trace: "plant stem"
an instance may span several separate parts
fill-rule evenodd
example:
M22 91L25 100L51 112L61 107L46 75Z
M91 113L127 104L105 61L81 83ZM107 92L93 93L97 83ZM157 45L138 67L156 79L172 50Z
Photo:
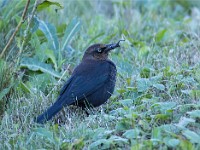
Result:
M24 32L24 37L21 45L20 48L18 55L19 56L18 58L17 65L19 63L20 57L22 53L24 47L26 36L27 38L27 34L30 27L31 22L35 13L37 6L37 4L38 0L35 0L35 1L31 14L30 19L28 19L28 23L26 28Z
M8 42L4 48L0 55L0 58L2 58L9 47L13 40L16 34L20 28L22 24L25 20L26 14L28 9L29 3L30 5L30 0L27 0L27 3L26 4L23 12L19 23L16 28L14 32L10 38Z

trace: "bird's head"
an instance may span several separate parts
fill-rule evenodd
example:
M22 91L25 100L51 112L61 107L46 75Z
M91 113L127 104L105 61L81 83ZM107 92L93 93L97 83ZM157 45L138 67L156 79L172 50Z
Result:
M125 41L123 40L119 40L117 43L113 44L95 44L89 47L85 52L84 57L83 55L83 60L87 59L102 60L106 60L108 57L109 52L114 49L118 47L120 47L120 41Z

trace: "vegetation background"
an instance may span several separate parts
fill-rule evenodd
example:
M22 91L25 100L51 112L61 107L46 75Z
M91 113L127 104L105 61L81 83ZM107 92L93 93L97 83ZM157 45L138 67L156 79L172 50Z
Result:
M200 149L200 52L200 4L198 0L69 0L31 1L27 8L27 12L23 17L23 12L28 0L0 0L0 122L0 149L129 149L133 150L142 149ZM109 56L116 63L118 72L116 89L110 101L97 109L92 110L91 115L87 116L80 110L75 107L68 107L51 121L43 125L37 124L32 120L55 101L63 84L69 77L73 69L80 61L85 49L93 43L112 43L120 39L126 39L123 45ZM17 26L19 26L12 42L5 48Z

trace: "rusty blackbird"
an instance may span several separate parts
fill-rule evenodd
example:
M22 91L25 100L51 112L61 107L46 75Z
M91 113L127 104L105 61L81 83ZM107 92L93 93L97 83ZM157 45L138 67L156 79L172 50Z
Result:
M65 106L71 105L75 105L79 106L83 108L90 107L95 107L99 106L107 101L110 97L114 90L116 78L116 66L108 57L109 52L114 49L121 46L119 44L121 40L114 44L95 44L89 47L85 52L81 62L74 70L71 76L60 91L60 94L56 102L43 113L36 118L36 123L43 123L49 120L56 114Z

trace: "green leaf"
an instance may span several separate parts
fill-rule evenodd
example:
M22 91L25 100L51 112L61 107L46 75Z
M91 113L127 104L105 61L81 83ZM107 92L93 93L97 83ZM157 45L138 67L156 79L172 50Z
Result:
M57 35L55 26L52 25L37 18L36 18L39 23L39 27L38 28L43 32L47 39L51 49L53 49L57 57L58 54L59 44Z
M110 114L116 116L120 115L124 114L123 115L127 113L126 110L125 110L122 108L117 108L117 109L110 111L109 115ZM116 127L117 127L117 126L116 125Z
M33 34L39 27L39 22L37 18L35 17L34 16L32 21L33 23L33 28L32 26L30 30Z
M190 141L186 140L181 140L180 147L181 150L195 150L195 148L194 143L193 145Z
M162 84L160 84L156 83L158 84L153 84L153 87L157 88L159 90L164 90L165 88L166 87Z
M101 148L102 149L106 149L110 148L111 141L110 141L107 139L100 139L90 144L88 148L91 150L95 149L94 150Z
M165 125L161 125L160 128L164 131L168 133L175 132L179 132L182 130L178 128L177 127L177 126L173 124L163 124Z
M153 117L158 121L162 121L160 120L164 121L168 119L169 117L169 115L165 114L157 114Z
M200 118L200 110L193 110L195 111L187 112L187 115L188 113L191 117L196 118Z
M70 25L68 25L63 38L62 42L62 46L61 50L63 51L70 41L70 39L71 41L73 37L80 29L81 24L80 21L76 18L75 18L68 24Z
M200 90L181 90L182 93L186 94L192 96L190 97L197 99L195 98L200 98Z
M35 133L46 138L47 139L51 142L54 143L55 141L53 137L53 132L50 131L45 128L38 128L34 129Z
M195 78L199 83L200 81L200 68L198 67L196 68L195 69Z
M141 78L149 78L150 76L150 69L146 67L142 69L140 73Z
M76 150L80 150L83 149L85 143L83 138L75 140L75 142L73 142L70 146L66 147L65 148L63 144L62 149Z
M30 88L33 93L34 90L32 89L38 89L36 90L44 92L48 89L49 85L51 85L55 83L53 79L54 79L52 75L45 73L39 73L41 74L36 74L26 82L26 86Z
M1 102L2 98L8 94L10 90L13 85L12 86L8 86L10 87L4 89L1 91L0 92L0 100Z
M60 74L53 70L53 67L52 69L51 65L44 63L40 62L36 59L32 58L23 58L20 64L21 69L22 68L25 67L33 71L40 71L50 74L55 77L60 78L61 76Z
M54 5L60 8L61 9L63 9L63 7L60 3L56 2L53 2L46 0L44 1L38 5L36 10L39 12L51 6L52 5Z
M182 93L189 95L191 94L191 90L181 90Z
M138 91L138 92L142 92L146 91L150 88L151 84L149 80L150 79L143 78L139 78L138 80L137 78L137 83L136 83Z
M168 30L164 29L160 31L156 34L155 39L156 42L159 42L164 38L165 34L167 31Z
M128 107L132 106L133 102L133 100L131 99L126 99L124 100L119 100L119 104L120 103L124 106L128 106Z
M131 129L126 131L123 135L125 137L129 139L137 138L139 136L140 132L140 130L136 128L137 129Z
M92 139L96 141L96 140L101 139L105 139L114 131L108 130L107 130L104 128L97 128L96 130L95 128L93 134Z
M152 137L151 138L152 140L156 140L157 141L162 140L162 133L161 128L157 127L155 128L153 128L152 133Z
M21 81L18 86L17 89L18 90L23 91L23 95L25 93L29 93L33 94L33 91L25 84Z
M191 93L190 95L192 98L196 98L194 99L200 98L200 90L191 90Z
M175 148L176 147L180 144L180 140L176 139L171 138L173 139L169 138L165 138L164 141L167 146Z
M177 124L175 125L184 129L189 123L193 123L196 121L194 119L190 118L183 117L178 121L180 122Z
M45 53L48 58L50 58L54 65L55 70L57 70L58 69L57 64L56 58L54 52L52 50L48 49L47 50L46 48Z
M103 116L105 121L111 121L115 119L116 119L116 117L111 115L104 114Z
M138 54L140 59L145 58L148 56L150 49L150 47L148 46L144 46L140 48L139 53L140 54Z
M115 135L113 135L108 139L114 142L118 145L121 145L125 143L127 144L128 143L128 139L123 138Z
M131 122L128 120L125 119L121 121L116 124L115 129L119 131L123 131L129 129L130 129L131 126Z
M118 88L120 89L117 89L117 92L121 94L122 94L126 92L126 89L122 88Z
M197 143L200 144L200 135L199 135L196 133L190 130L186 130L182 131L182 134L193 143Z
M163 111L169 110L175 107L176 106L176 102L157 102L159 103L155 103L150 107L161 107L159 108Z

